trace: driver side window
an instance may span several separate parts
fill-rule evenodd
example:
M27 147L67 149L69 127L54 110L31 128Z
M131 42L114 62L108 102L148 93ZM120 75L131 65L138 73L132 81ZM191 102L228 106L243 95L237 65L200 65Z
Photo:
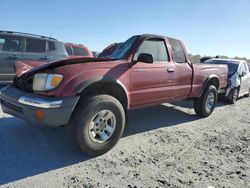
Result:
M135 61L137 60L139 55L143 53L151 54L153 57L153 62L167 62L169 61L169 57L168 55L166 46L164 40L154 39L149 39L151 40L146 40L143 42L134 56L133 60Z

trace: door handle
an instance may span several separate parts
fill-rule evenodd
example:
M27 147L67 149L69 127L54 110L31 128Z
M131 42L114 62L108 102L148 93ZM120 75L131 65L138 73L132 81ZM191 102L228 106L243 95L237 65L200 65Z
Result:
M141 68L137 69L132 69L133 72L145 72L145 69L144 68Z
M10 55L12 56L9 56L5 59L13 60L20 59L15 55Z
M170 73L174 72L174 69L173 68L169 68L166 70Z
M39 59L41 60L46 60L50 59L46 56L44 56Z

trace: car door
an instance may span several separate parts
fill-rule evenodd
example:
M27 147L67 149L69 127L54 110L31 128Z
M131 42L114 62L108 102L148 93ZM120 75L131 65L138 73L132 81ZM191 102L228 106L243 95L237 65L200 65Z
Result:
M174 99L173 91L175 88L175 76L174 72L175 66L173 62L170 62L170 60L165 40L161 39L152 39L144 40L138 50L133 57L133 61L137 61L138 56L143 53L151 54L153 57L153 63L149 64L141 62L138 62L130 68L130 91L131 107L136 106L141 106L150 105L156 103L160 103L164 101L169 101Z
M241 64L240 62L239 73L241 83L240 88L240 95L244 94L248 92L249 92L249 71L248 67L245 62L242 62ZM244 71L244 75L243 73Z
M15 76L15 63L16 61L21 59L22 57L22 53L21 48L22 38L18 36L8 35L0 35L0 84L4 85L8 84L12 84L13 80Z
M46 40L44 39L34 38L30 37L26 37L25 44L25 50L23 54L23 60L29 60L42 61L47 62L51 61L51 54L48 50L48 44Z

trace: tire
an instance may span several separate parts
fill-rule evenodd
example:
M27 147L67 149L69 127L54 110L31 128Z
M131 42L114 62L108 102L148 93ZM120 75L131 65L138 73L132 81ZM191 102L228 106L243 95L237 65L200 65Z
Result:
M228 102L231 104L235 104L238 99L239 89L237 88L233 88L230 92L228 98Z
M250 87L249 90L248 94L245 95L245 97L249 97L250 95Z
M214 85L210 85L210 86L205 89L207 90L205 90L200 98L194 99L194 109L197 115L201 117L208 117L214 110L216 103L218 99L218 93L216 87Z
M107 95L96 95L92 96L88 96L81 99L76 107L75 111L72 117L70 125L72 129L71 133L73 137L75 144L77 144L81 151L86 154L92 156L96 156L101 155L107 152L113 148L119 140L122 135L125 125L125 113L123 108L120 102L115 98L111 96Z

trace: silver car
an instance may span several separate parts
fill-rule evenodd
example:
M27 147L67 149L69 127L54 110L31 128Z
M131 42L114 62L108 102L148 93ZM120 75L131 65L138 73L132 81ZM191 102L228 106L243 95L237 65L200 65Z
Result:
M5 85L12 84L16 73L15 66L16 61L28 60L47 63L52 61L59 60L66 58L68 55L65 48L64 43L52 38L38 35L24 33L9 31L0 31L0 85Z
M228 101L229 102L233 104L236 102L239 97L245 96L249 97L250 93L250 76L249 67L246 61L242 60L226 59L211 59L204 62L202 63L211 64L226 64L228 67L229 72L228 75L228 84L227 88L223 93L225 97Z

